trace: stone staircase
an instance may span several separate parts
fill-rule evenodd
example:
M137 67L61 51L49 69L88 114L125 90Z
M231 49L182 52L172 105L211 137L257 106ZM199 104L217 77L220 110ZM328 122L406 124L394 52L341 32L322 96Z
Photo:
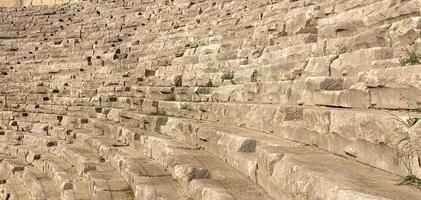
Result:
M358 199L385 199L408 200L421 199L421 191L418 184L401 185L405 176L421 177L421 121L421 94L420 90L421 64L417 57L421 55L421 2L417 0L348 1L272 0L189 1L185 0L168 1L98 0L75 2L52 6L36 6L16 8L0 8L0 195L3 199L58 199L215 200ZM48 3L33 1L32 5Z

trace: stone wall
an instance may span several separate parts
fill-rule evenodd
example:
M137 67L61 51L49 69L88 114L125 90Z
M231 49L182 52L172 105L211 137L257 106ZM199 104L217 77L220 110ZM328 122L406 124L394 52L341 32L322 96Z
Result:
M321 0L206 0L202 1L168 0L101 0L46 7L2 8L0 14L0 131L1 146L0 169L11 183L20 183L24 189L33 183L12 173L14 168L21 169L30 176L32 171L50 181L51 192L41 194L69 198L70 191L85 188L81 193L102 200L108 195L121 195L121 199L128 198L128 190L117 186L130 185L137 199L184 199L421 199L421 191L408 186L397 186L403 176L414 175L421 177L421 26L421 2L417 0ZM67 172L66 178L55 178L49 169L57 165L66 169L53 172ZM97 187L98 183L113 182L112 188ZM35 189L28 192L27 196L41 195ZM48 2L32 0L32 6ZM50 162L51 157L67 165ZM109 172L113 181L104 178Z

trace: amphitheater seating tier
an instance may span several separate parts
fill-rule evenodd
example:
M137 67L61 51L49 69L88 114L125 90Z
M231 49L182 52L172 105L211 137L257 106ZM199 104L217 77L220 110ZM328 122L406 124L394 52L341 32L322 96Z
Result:
M17 7L0 7L0 199L70 199L203 200L372 199L421 200L421 192L417 184L400 184L404 178L421 177L421 62L421 2L417 0L200 0L135 0L43 1L20 1ZM5 1L3 6L12 5L17 2Z

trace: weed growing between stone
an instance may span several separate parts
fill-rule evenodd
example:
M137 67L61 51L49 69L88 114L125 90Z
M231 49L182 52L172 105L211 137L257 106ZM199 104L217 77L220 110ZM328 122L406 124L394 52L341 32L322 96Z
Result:
M159 116L167 116L166 112L164 111L156 111L148 113L148 115Z
M408 47L403 49L405 54L405 56L403 58L399 59L399 61L402 67L403 66L414 65L421 64L420 59L419 61L420 56L418 56L416 52Z
M408 119L404 120L399 117L399 116L392 114L395 118L395 120L396 120L401 123L401 124L407 128L410 128L415 125L418 120L419 119L412 117L408 112Z
M413 173L412 166L412 162L414 154L414 146L408 134L403 138L399 141L403 144L402 147L402 162L404 165L407 171L408 175L404 177L403 177L402 181L397 185L411 185L421 189L421 179L414 175ZM412 127L416 124L419 119L412 117L408 112L408 118L405 120L396 115L392 114L395 118L394 119L401 123L404 127L408 129Z
M169 101L176 101L176 97L175 94L171 94L164 100Z
M414 175L408 175L404 177L403 178L402 182L401 182L397 185L411 185L416 187L420 189L421 189L421 179L417 177Z
M420 189L421 189L421 179L414 175L412 171L412 165L408 162L404 162L405 166L406 167L408 171L408 175L404 177L403 178L401 182L397 185L411 185L416 187ZM408 159L412 159L412 155L410 155Z
M206 85L206 87L213 87L213 84L211 80L210 79Z
M132 198L130 199L134 199L135 195L133 189L130 185L128 185L123 189L121 190L125 192Z
M234 75L230 73L227 73L223 74L224 75L220 78L223 80L230 80L234 79Z

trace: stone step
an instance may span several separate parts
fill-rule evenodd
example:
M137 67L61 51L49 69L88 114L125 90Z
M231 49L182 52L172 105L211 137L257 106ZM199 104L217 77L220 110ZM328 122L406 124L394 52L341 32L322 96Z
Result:
M368 167L351 159L346 159L325 153L313 147L302 147L295 145L286 146L284 140L283 144L267 136L267 138L255 139L260 145L256 147L256 155L249 154L254 162L258 163L257 177L255 181L261 184L268 190L271 197L278 199L282 199L286 197L293 198L304 198L304 196L311 199L315 198L330 198L340 194L341 199L358 197L363 198L386 198L395 199L399 196L404 199L411 199L419 197L421 193L415 189L408 187L401 187L396 185L403 178L398 176ZM219 127L216 125L210 126L203 122L198 122L197 127L191 124L183 124L191 130L195 130L196 137L205 135L205 137L192 141L196 145L201 143L196 141L201 139L202 143L205 138L209 138L213 135L217 138L224 134L229 135L224 137L241 142L231 146L240 147L253 147L252 140L243 139L247 132L250 132L249 138L258 138L259 134L249 131L233 128L230 133L225 126ZM322 183L314 182L314 185L321 184L312 188L313 184L307 188L302 188L299 183L307 178L296 177L289 171L298 166L310 176L319 175L321 180L326 181ZM140 141L145 140L144 144L165 143L168 145L176 145L165 138L158 137L157 141L152 135L151 143L147 141L149 136L140 135ZM124 127L118 127L118 125L114 128L107 127L108 130L120 130L120 132L114 133L103 133L120 137L124 135L123 131ZM224 140L215 140L213 144L226 151L224 155L230 155L224 146ZM322 185L331 185L337 190L331 191L316 191ZM182 137L180 132L175 134L179 138L188 138L183 141L188 143L190 138L195 137L187 133ZM315 161L308 163L301 163L307 158L318 157ZM349 182L338 180L332 178L339 176L347 177ZM344 163L349 166L356 170L337 170L344 167ZM180 124L172 123L168 127L183 127ZM234 163L248 163L243 159L237 159ZM293 177L285 182L278 177ZM369 184L358 181L365 179L369 180ZM282 176L275 174L278 170L283 172ZM150 156L154 158L153 151L149 150ZM392 191L385 190L385 188L393 188ZM165 159L161 158L160 162L165 163ZM330 165L325 165L323 161L326 161ZM407 196L402 196L401 192L407 194ZM225 140L229 145L231 140ZM252 150L244 148L245 152ZM229 163L229 158L224 159ZM156 153L162 157L162 153ZM297 195L296 191L301 191ZM199 127L203 128L201 132ZM137 142L133 142L135 146ZM167 131L171 133L174 131Z
M267 179L267 177L259 177L259 170L267 170L262 167L263 163L259 163L257 149L264 147L296 147L307 146L304 144L286 140L273 136L259 132L236 127L232 127L216 123L172 117L171 116L166 123L159 128L159 133L169 136L185 143L202 147L207 151L218 157L245 174L254 182L258 183L258 178Z
M365 88L368 87L373 87L373 83L363 82L361 86L356 85L351 89L345 89L332 91L330 88L326 91L310 89L303 93L297 92L304 90L304 83L299 81L292 83L288 81L278 82L252 83L240 85L231 85L216 89L213 93L211 100L221 102L225 101L244 102L277 103L290 104L292 105L301 100L307 105L317 105L341 107L360 108L368 108L370 107L394 109L407 107L407 102L411 102L409 96L418 96L419 89L409 89L416 83L406 80L405 81L408 85L403 88L391 87L381 88L380 85L373 88ZM200 95L195 98L186 98L181 95L175 95L172 99L173 91L164 91L147 92L144 97L159 100L169 100L174 99L190 101L193 100L204 100ZM400 92L405 91L405 94L400 94L392 100L395 103L384 103L380 97L385 94ZM417 65L412 67L404 68L395 67L397 73L406 74L411 73L410 69L416 69ZM50 95L44 95L40 98L48 97L48 100L55 101L54 103L61 103L59 96L55 95L50 99ZM369 75L374 76L373 73L380 73L385 70L372 70ZM320 77L310 77L310 79L306 80L306 84L314 80ZM411 105L410 109L416 109L416 105ZM191 96L196 94L193 89ZM146 87L149 88L160 88L158 87ZM267 96L267 99L261 96ZM370 77L372 79L377 77ZM302 96L305 96L304 100Z
M181 189L179 184L175 181L173 179L170 173L155 161L147 157L130 147L109 137L103 136L93 136L87 132L76 130L74 136L76 140L89 146L96 151L113 165L125 179L126 181L130 183L135 190L135 195L137 199L188 199L188 198Z
M333 163L339 164L344 162L347 163L355 168L361 168L361 169L348 173L346 177L350 177L351 180L353 178L357 180L363 177L368 177L369 174L376 176L388 177L387 181L388 180L393 180L388 182L374 181L371 187L373 191L381 191L383 186L381 185L388 185L387 188L393 188L393 184L390 183L395 183L399 181L400 177L396 176L386 173L382 174L381 171L376 171L368 167L364 168L365 166L358 163L354 161L347 159L343 160L337 157L328 155L328 154L317 151L313 148L309 150L298 148L288 148L285 150L281 150L276 153L276 146L275 149L275 153L272 147L265 147L270 149L268 150L263 147L256 147L259 149L258 152L263 151L267 151L271 152L268 154L262 153L262 157L275 154L281 155L287 154L291 153L290 157L291 156L295 162L296 157L301 158L299 157L304 156L309 153L311 156L316 156L311 154L315 152L317 156L323 158L319 161L320 163L323 159ZM269 179L269 183L268 189L270 184L274 184L272 182L276 180L272 175ZM358 188L363 188L368 186L361 187L363 186L356 184L354 187L356 191L361 190ZM394 193L390 191L390 193L385 194L386 196L393 197ZM373 195L377 195L382 194L378 192L368 193L368 194ZM316 166L317 163L313 163L309 166L304 166L305 169L311 166ZM417 195L417 193L411 190L409 197L412 195ZM334 170L328 172L333 174L337 173L336 167ZM322 176L327 176L328 178L332 174L326 174ZM334 184L340 185L343 183L338 182ZM288 159L286 163L289 165L290 160ZM327 166L321 165L320 169ZM367 172L367 174L359 173L358 172L363 172ZM397 188L396 190L398 191L403 188ZM349 172L343 170L341 173ZM281 169L284 166L279 164ZM116 133L112 135L119 135L119 133ZM376 180L374 177L370 180ZM271 194L275 196L279 194ZM317 196L321 194L313 194ZM160 141L167 141L165 140L157 140ZM221 131L220 129L215 131ZM314 171L309 173L315 173ZM383 178L379 180L385 180ZM328 195L333 195L331 194L325 194ZM280 187L285 187L281 185ZM350 185L346 187L351 187ZM364 193L362 191L361 195ZM210 127L214 129L214 127ZM206 125L203 126L206 127ZM255 135L257 134L252 134ZM304 153L301 152L306 152ZM160 161L163 162L165 161ZM300 165L301 167L301 162ZM402 189L405 190L407 189Z
M240 84L221 86L212 90L209 101L216 102L234 102L238 103L247 102L260 103L271 104L294 105L298 105L298 102L302 101L302 97L303 95L301 91L304 89L304 80L298 80L296 81L260 82Z
M354 199L358 198L365 199L419 199L421 194L418 189L410 187L404 187L397 185L402 179L401 177L384 172L367 166L349 159L345 159L324 153L316 152L310 152L301 153L304 151L292 152L275 150L274 154L282 152L282 159L273 166L273 171L269 181L269 192L274 199L283 199L286 197L316 199L326 199L330 198L345 199ZM300 194L294 193L298 190L302 192Z
M49 178L53 180L57 189L60 193L61 199L89 199L89 191L87 191L88 185L85 184L78 175L75 167L69 163L62 159L41 148L37 147L36 143L27 142L23 140L24 145L16 145L12 143L5 143L1 144L2 152L16 157L26 161L26 162L30 163L35 167L46 174ZM23 133L23 137L26 137L32 133Z
M133 198L142 199L154 199L158 198L167 199L187 199L179 190L177 185L173 180L171 175L147 157L139 155L135 150L129 149L124 151L120 148L114 147L116 141L111 144L109 138L101 141L101 138L96 138L93 144L85 143L78 144L76 139L68 142L75 142L75 144L66 144L67 142L56 139L46 135L34 137L34 133L23 133L23 144L28 145L39 145L46 141L57 140L57 146L51 146L44 145L41 147L47 150L46 154L56 154L65 153L69 151L73 153L79 152L82 157L80 160L75 158L70 162L79 164L75 166L85 165L85 167L74 169L76 174L84 174L81 176L87 176L88 181L92 181L94 186L99 183L101 186L103 181L107 181L112 188L101 190L110 191L113 198L120 196L122 198L120 192L132 193ZM128 182L131 189L121 188L123 184L118 184L116 178L106 179L105 174L114 176L109 166L99 165L95 163L109 161L114 169L118 171L121 176ZM93 198L108 198L103 196L99 191L96 197L94 192ZM88 155L88 151L97 152L98 156ZM98 171L98 167L106 169ZM77 133L73 133L72 137L75 137ZM93 137L88 134L84 137ZM40 152L41 159L44 154ZM77 136L81 136L78 131ZM71 146L69 150L66 146ZM50 128L54 125L49 125ZM85 191L85 194L90 193Z
M18 180L12 177L9 177L6 183L2 185L0 185L0 197L3 199L15 200L24 199L31 199L31 198L30 194L26 191L25 192L26 187L25 189Z
M193 146L185 145L179 142L171 140L162 135L152 134L154 135L142 135L139 141L135 141L135 149L143 153L147 156L157 161L171 172L171 175L183 186L184 190L189 191L190 195L196 198L202 199L211 198L224 198L253 199L261 197L269 199L259 186L254 184L243 175L225 164L208 153L198 150ZM91 142L95 149L99 149L101 155L107 155L107 153L113 153L110 155L115 155L115 149L119 146L119 142L104 138L100 139L94 137L86 131L74 131L72 138L80 138L81 142ZM92 118L87 121L95 121ZM199 184L200 188L196 188ZM213 196L215 195L223 195L221 196ZM78 126L73 128L79 128Z
M193 197L202 198L209 198L205 195L204 197L204 191L211 190L225 196L238 199L252 199L259 198L268 199L262 190L260 190L258 186L254 185L238 172L228 167L222 162L216 159L212 156L200 150L196 150L195 146L186 145L176 141L166 138L161 135L152 134L150 135L141 135L138 142L134 142L135 148L141 150L146 155L157 161L162 165L167 167L174 177L190 191ZM192 188L195 186L195 182L201 182L203 181L207 182L200 188ZM212 187L218 187L216 192ZM209 181L213 183L213 184L209 185Z
M100 157L110 163L136 191L135 192L136 198L140 198L153 199L157 196L164 199L185 199L184 195L180 192L177 192L177 187L179 187L172 179L169 173L155 162L149 158L140 154L135 150L129 147L126 148L119 142L110 138L102 136L95 136L92 131L76 129L72 129L71 132L70 137L64 138L70 142L81 144L98 153ZM41 142L46 139L37 139L41 141L35 143ZM56 137L61 138L58 134ZM54 132L50 135L55 135Z
M356 157L359 161L390 172L403 175L407 172L402 162L393 162L395 156L399 157L398 144L385 141L397 137L405 137L409 130L403 123L409 120L417 119L421 116L416 112L390 112L375 110L349 110L329 108L265 105L249 103L238 104L232 103L221 103L161 102L156 103L159 108L155 113L162 113L162 116L155 116L165 121L166 117L174 116L219 122L229 126L238 126L311 145L315 145L322 149L348 157ZM146 119L144 115L135 112L130 116L118 117L118 111L110 111L107 118L119 121L129 119L136 119L140 124L145 125L140 119ZM354 123L343 123L343 118ZM387 146L381 145L381 141L386 142ZM381 138L381 134L389 139ZM368 127L367 123L374 125ZM152 119L148 122L153 123Z
M87 183L87 187L82 189L87 189L91 192L89 198L94 199L111 199L115 198L124 199L132 199L132 189L114 169L109 163L106 163L105 159L96 153L79 144L70 144L51 137L46 134L38 133L23 133L22 141L24 145L43 144L49 144L45 141L55 141L54 145L51 146L47 145L37 145L42 149L64 160L74 166L75 166L76 174L82 178L83 182ZM49 127L53 125L43 124Z
M321 84L326 84L330 81L336 82L340 82L345 79L339 76L335 79L327 76L313 76L309 77L305 80L291 82L289 81L252 83L237 85L227 85L220 88L213 88L211 98L206 99L207 95L198 95L197 91L204 91L201 89L186 92L181 89L172 91L170 88L153 87L149 86L139 90L140 93L138 97L150 98L156 100L163 100L172 101L175 99L181 101L212 101L223 102L225 101L236 102L281 103L285 105L294 105L299 103L309 105L354 108L376 108L399 109L405 108L410 109L417 109L416 101L410 101L420 95L413 78L407 78L401 82L406 86L396 86L397 83L391 84L384 86L374 82L376 78L381 79L392 72L406 77L417 76L416 69L420 66L412 66L408 67L400 67L373 69L364 76L366 80L356 83L350 87L340 89L341 86L334 83L337 88L324 88L334 86L320 86L320 88L313 88L311 84L318 81ZM39 95L38 101L50 101L55 104L63 104L67 105L79 103L77 98L71 100L64 97L52 94ZM95 96L96 92L89 94L97 90L93 89L75 94L77 96ZM396 94L387 104L380 98L385 94ZM118 96L135 96L136 92L126 92ZM118 101L124 101L124 97L112 97ZM18 101L9 96L7 101ZM31 89L36 93L43 92L36 89ZM374 48L374 52L382 50ZM84 98L88 102L90 98ZM177 92L182 92L178 96ZM408 102L413 105L408 106ZM105 95L101 92L100 96ZM347 78L354 79L358 77Z
M76 166L79 175L88 183L90 191L92 192L91 197L93 199L129 199L133 198L130 186L121 178L119 174L115 172L113 168L107 163L98 155L92 152L81 145L75 144L69 144L65 145L59 145L55 152L56 155L61 157Z
M8 176L9 172L5 170L1 169L0 170L0 198L5 199L15 200L24 199L31 199L31 195L25 187L25 186L12 176ZM7 159L11 159L11 157L3 154L0 154L0 160L7 158Z
M402 179L402 177L366 166L358 162L351 158L344 158L327 154L313 147L306 147L294 142L287 141L264 134L245 129L237 128L215 123L173 118L169 118L166 124L159 129L161 133L169 135L186 143L199 146L212 153L228 163L245 174L268 190L272 198L281 199L288 197L302 198L307 194L307 198L330 198L340 193L344 195L340 199L351 198L346 195L356 195L360 197L371 196L374 198L386 198L395 199L399 197L406 199L419 198L420 192L413 188L396 186ZM330 191L319 191L318 193L316 188L328 185L327 183L320 183L320 186L315 186L312 190L313 184L309 184L308 188L302 188L299 182L306 180L288 173L298 165L311 176L318 175L320 180L329 180L329 185L339 189L334 192ZM336 181L333 177L347 177L350 184L346 185L340 180ZM300 163L311 157L319 157L310 163ZM337 170L347 165L350 166L355 170ZM280 182L280 177L293 177L284 182ZM358 182L365 179L370 180L370 184ZM279 169L284 174L280 175L275 172ZM393 188L393 191L385 191L385 188ZM402 196L401 192L409 195L407 196ZM323 171L327 173L319 173L318 170ZM295 194L296 191L300 191L300 194ZM330 165L325 165L326 161ZM313 193L309 191L316 191Z
M45 174L34 167L33 168L30 164L15 158L8 158L2 160L1 165L2 171L7 171L9 175L20 181L25 187L30 194L33 199L60 199L60 194L56 189L52 180Z
M133 112L123 112L119 109L100 109L96 116L100 118L131 123L137 126L145 127L149 130L159 130L160 126L156 126L157 122L163 123L167 121L168 117L174 116L219 122L229 126L243 127L261 132L311 145L315 145L322 149L347 157L354 157L359 161L387 171L405 176L406 169L401 161L393 162L400 156L397 144L392 142L397 137L405 136L409 131L417 129L406 127L403 122L421 117L417 112L394 112L355 110L346 110L330 108L301 107L251 104L211 103L175 102L152 102L148 103L144 100L141 110L152 115ZM414 173L419 173L418 164L414 162ZM354 123L344 124L341 119L345 119ZM38 114L34 118L43 117L48 114ZM272 124L273 119L278 120L279 124ZM56 111L50 108L46 112L50 113ZM367 122L374 125L367 127ZM380 144L387 141L387 146ZM388 139L382 138L385 133ZM256 112L262 113L256 116ZM51 118L57 117L51 114ZM83 115L84 111L78 114Z
M421 72L420 71L421 65L414 65L410 66L401 67L403 66L385 68L377 69L373 69L363 74L361 82L369 88L371 99L371 103L373 107L377 108L400 109L419 109L418 100L414 99L420 99L421 93L419 83L417 77L421 76ZM384 98L386 96L389 98Z

